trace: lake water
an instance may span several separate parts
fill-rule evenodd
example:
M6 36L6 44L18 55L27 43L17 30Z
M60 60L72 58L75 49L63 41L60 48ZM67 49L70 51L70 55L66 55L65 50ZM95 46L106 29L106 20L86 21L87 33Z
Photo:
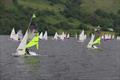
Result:
M5 36L1 35L0 38L0 80L120 80L120 41L115 40L107 41L102 41L101 45L99 50L95 50L87 49L86 46L89 40L88 38L84 43L79 43L75 38L71 38L68 40L63 41L59 40L52 40L50 39L46 41L40 40L39 45L39 50L36 50L34 47L30 50L32 50L43 56L35 57L14 57L10 55L13 53L15 53L16 49L19 44L19 42L13 41L9 39L9 36Z

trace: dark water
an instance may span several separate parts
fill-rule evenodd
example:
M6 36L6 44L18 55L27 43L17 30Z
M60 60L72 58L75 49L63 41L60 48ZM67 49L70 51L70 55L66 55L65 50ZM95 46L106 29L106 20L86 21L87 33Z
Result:
M88 43L88 40L83 43L78 43L77 40L72 38L68 40L62 41L49 40L47 41L40 41L39 47L40 45L40 47L38 51L35 50L37 49L31 49L34 50L39 54L43 55L47 55L49 56L30 57L14 57L10 55L13 53L14 53L19 43L15 41L9 40L9 36L0 36L0 80L120 80L120 41L114 40L106 42L103 41L101 45L100 46L100 50L90 50L86 48L86 44Z

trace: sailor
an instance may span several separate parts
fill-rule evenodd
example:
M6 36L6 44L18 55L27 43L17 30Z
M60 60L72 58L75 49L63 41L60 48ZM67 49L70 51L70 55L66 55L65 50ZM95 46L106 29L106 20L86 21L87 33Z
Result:
M27 47L25 51L26 52L25 55L30 55L29 50Z

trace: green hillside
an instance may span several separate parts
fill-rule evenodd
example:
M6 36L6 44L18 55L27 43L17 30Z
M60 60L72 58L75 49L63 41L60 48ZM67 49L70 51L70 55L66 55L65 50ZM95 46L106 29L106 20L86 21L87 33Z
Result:
M104 11L116 13L120 8L120 0L82 0L82 4L83 3L81 6L83 10L84 11L89 13L93 12L98 9L100 9Z
M90 13L92 12L92 14L95 10L100 9L104 11L111 12L112 12L116 13L120 8L120 0L81 0L82 4L80 5L83 11ZM35 9L41 9L39 10L43 9L53 11L63 11L63 10L65 6L65 5L61 3L59 4L53 5L55 6L50 5L51 1L54 1L52 0L18 0L19 2L19 4L24 5L26 7L31 7ZM67 3L67 0L59 0L62 2ZM70 1L72 0L68 0Z
M59 11L63 11L64 7L64 5L60 4L54 5L50 5L50 2L49 1L37 0L20 0L17 2L21 5L24 5L26 7L30 7L35 9L44 10L53 11L58 12Z
M50 34L54 34L55 31L63 31L71 32L73 33L78 32L83 29L87 31L91 31L92 30L99 25L101 26L103 31L107 31L107 28L113 28L116 32L120 33L120 0L4 0L0 1L0 25L1 27L0 34L9 34L13 26L14 27L18 30L18 29L22 29L25 30L28 25L30 17L31 17L33 13L35 13L37 17L33 20L32 24L35 26L37 26L39 31L43 31L47 29ZM7 30L6 28L7 26Z

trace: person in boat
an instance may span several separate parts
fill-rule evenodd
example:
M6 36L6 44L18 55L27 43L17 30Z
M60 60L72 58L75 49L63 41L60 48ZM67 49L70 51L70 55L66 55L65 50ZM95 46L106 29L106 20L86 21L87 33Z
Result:
M30 49L26 48L25 53L25 55L30 55L29 50Z

